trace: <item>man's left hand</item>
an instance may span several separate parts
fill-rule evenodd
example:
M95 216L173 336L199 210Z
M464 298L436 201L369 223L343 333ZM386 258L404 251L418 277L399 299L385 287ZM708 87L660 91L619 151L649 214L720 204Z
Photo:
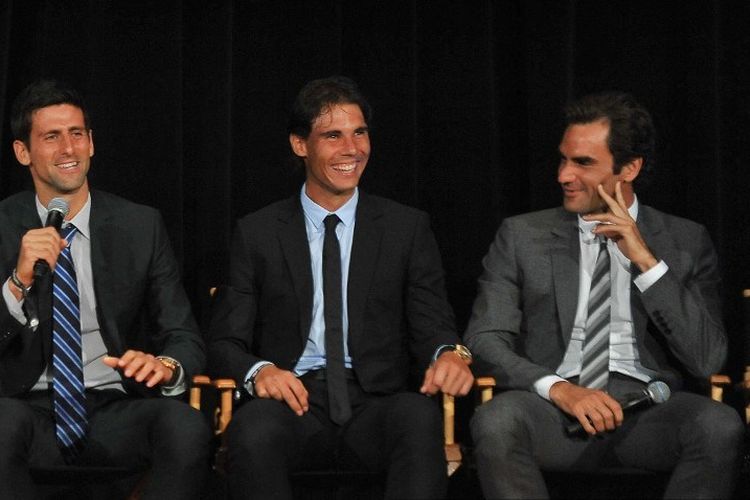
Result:
M615 188L615 199L606 193L602 185L597 186L598 194L608 204L609 212L591 214L583 216L584 220L601 221L594 230L595 234L604 236L614 241L625 257L638 267L641 272L645 272L655 266L659 262L650 251L642 237L635 220L630 215L622 193L621 181L617 181Z
M144 383L149 388L159 385L168 384L172 379L174 374L173 370L164 365L154 355L138 351L132 350L128 350L120 357L105 356L102 362L114 369L118 369L124 377L133 378L140 383Z
M435 363L426 370L425 377L419 392L424 394L433 395L439 391L452 396L462 396L467 394L470 390L473 384L474 378L468 366L469 362L462 359L459 355L452 351L442 352Z

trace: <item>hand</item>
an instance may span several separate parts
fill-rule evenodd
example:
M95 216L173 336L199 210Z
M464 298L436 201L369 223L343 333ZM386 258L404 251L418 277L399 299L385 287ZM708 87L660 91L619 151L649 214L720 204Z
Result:
M46 261L52 269L55 267L59 254L67 245L66 239L60 237L56 229L52 227L29 230L21 239L19 254L16 265L17 276L22 283L27 286L32 286L34 279L33 269L37 260L42 259ZM10 289L19 301L21 297L21 292L11 285Z
M614 241L622 253L643 272L647 271L658 263L657 259L653 256L642 237L636 223L629 214L622 192L621 181L617 181L615 188L615 200L607 194L602 185L596 186L600 197L605 201L609 208L608 212L584 215L584 220L594 220L602 222L594 230L594 234L600 234Z
M105 356L103 359L104 364L114 369L119 369L124 377L133 378L139 383L144 382L146 386L150 388L159 385L168 384L172 379L174 375L173 370L167 367L163 364L154 356L140 351L128 350L120 357Z
M586 388L567 382L556 382L550 389L550 398L555 405L566 413L577 418L587 433L593 435L602 432L613 430L621 425L624 417L622 409L619 403L604 391Z
M468 362L463 359L453 351L442 352L435 363L426 370L425 377L419 392L424 394L433 395L439 391L452 396L462 396L467 394L473 385L474 378L468 366Z
M273 365L267 365L262 367L255 377L254 390L256 397L265 398L270 398L285 402L299 417L309 410L308 401L308 393L302 382L291 371L283 370Z

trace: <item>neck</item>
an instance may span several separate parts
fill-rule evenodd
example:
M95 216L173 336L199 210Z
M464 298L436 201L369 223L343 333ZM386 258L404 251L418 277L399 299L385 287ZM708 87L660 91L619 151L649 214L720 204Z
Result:
M61 198L68 203L69 211L64 220L69 220L75 217L85 204L88 198L89 193L88 186L84 185L79 190L74 193L43 193L37 190L37 195L41 204L45 207L47 207L53 198Z

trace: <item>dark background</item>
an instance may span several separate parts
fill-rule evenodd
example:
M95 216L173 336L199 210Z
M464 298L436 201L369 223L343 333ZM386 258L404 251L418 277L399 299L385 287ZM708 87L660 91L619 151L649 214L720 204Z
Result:
M13 159L7 115L10 101L30 80L47 75L68 81L86 93L92 113L96 151L90 180L94 186L161 209L165 217L198 318L206 317L208 287L223 282L227 268L227 248L236 218L298 191L302 175L291 165L285 129L287 110L299 88L310 79L340 73L356 78L375 108L372 130L373 154L362 183L364 189L428 211L443 254L449 290L460 330L466 325L484 254L502 217L558 205L561 197L556 181L559 108L570 98L600 89L630 90L652 111L660 134L658 173L650 189L639 193L642 202L707 225L721 259L727 325L732 348L727 371L737 378L746 359L747 343L742 337L740 291L750 285L747 246L750 112L750 3L743 0L670 1L646 0L475 1L409 0L222 1L0 0L0 198L31 186L29 173Z

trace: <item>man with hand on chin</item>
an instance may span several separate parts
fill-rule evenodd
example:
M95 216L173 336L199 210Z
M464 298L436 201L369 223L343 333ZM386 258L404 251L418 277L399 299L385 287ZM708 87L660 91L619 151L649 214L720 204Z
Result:
M298 194L240 219L231 250L230 285L216 296L209 345L209 371L214 375L235 378L245 396L254 396L236 411L227 430L229 486L234 498L291 498L290 471L315 468L352 468L386 472L386 498L440 498L446 495L446 476L439 408L429 394L466 395L472 384L469 351L458 343L451 307L447 302L439 253L426 213L360 191L357 187L370 155L369 106L352 80L339 76L309 82L299 93L292 111L288 137L292 150L305 166L306 180ZM408 389L411 370L423 374L419 392Z
M149 471L142 493L143 498L198 498L207 468L211 432L201 414L176 398L184 394L189 379L204 367L204 347L180 280L179 272L161 216L156 210L89 188L87 176L95 147L86 107L79 93L55 81L41 80L26 87L14 101L12 118L13 146L17 160L29 169L36 192L21 192L0 202L0 263L4 279L0 304L0 498L37 498L29 470L31 466L88 465L140 468ZM44 226L48 207L65 212L61 230ZM117 497L116 489L108 488L108 494Z
M633 188L653 166L654 130L649 112L626 93L608 92L584 97L566 107L566 128L561 141L558 180L563 192L563 207L508 218L503 222L483 262L484 270L465 338L480 372L495 376L498 386L507 390L476 410L471 427L482 488L487 498L544 498L548 496L540 469L596 470L600 466L624 466L672 472L665 496L678 498L731 496L740 454L742 427L737 413L729 407L682 389L694 379L705 379L722 368L728 347L719 304L717 257L704 227L640 204ZM654 378L667 382L673 391L670 399L643 412L624 414L621 403L627 394L640 392ZM565 430L574 421L585 431L573 436Z

